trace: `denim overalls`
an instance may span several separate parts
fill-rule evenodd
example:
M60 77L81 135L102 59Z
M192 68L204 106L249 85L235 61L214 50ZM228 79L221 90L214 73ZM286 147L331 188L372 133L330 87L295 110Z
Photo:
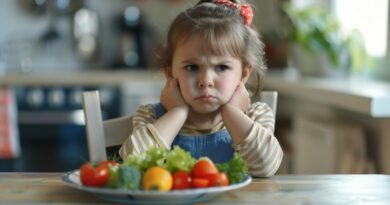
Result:
M213 133L200 135L184 135L178 134L175 138L171 146L177 145L183 149L191 153L192 156L197 159L201 157L206 157L210 158L213 162L218 163L226 162L232 159L234 151L232 147L232 141L230 136L226 128ZM153 104L154 111L157 118L161 117L166 111L165 110L161 103Z

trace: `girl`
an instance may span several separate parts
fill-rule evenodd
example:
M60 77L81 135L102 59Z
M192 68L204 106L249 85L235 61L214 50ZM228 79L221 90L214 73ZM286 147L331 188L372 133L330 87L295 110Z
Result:
M205 156L216 162L225 162L230 160L235 152L239 153L247 163L249 173L254 176L265 177L274 175L281 163L283 152L274 134L274 117L272 111L266 104L258 102L251 104L249 94L244 84L252 73L264 76L265 70L263 59L263 46L256 31L251 26L253 14L250 6L240 1L218 0L201 0L198 4L179 14L171 25L168 34L165 49L161 58L163 71L167 79L166 84L160 96L160 103L140 106L133 118L133 133L124 143L119 151L122 158L133 152L140 153L145 151L152 146L164 147L168 149L176 145L188 151L196 158Z

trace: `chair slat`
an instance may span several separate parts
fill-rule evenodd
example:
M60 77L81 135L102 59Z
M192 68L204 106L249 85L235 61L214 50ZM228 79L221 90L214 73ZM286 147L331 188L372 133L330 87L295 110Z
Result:
M104 121L103 123L105 136L105 143L106 147L109 147L118 145L123 144L123 143L127 137L131 134L132 130L132 116L124 116L126 117L122 117Z
M94 162L98 162L107 159L107 155L105 147L106 147L105 142L105 137L103 129L102 117L100 104L99 95L98 91L88 91L83 93L83 100L84 114L86 126L87 136L87 142L90 161Z
M270 107L274 114L275 115L276 115L277 105L278 93L275 91L262 91L260 97L260 102L264 102Z

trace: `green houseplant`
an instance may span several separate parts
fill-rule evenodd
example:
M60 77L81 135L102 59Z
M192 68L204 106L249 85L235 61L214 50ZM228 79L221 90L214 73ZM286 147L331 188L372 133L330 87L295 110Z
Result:
M344 31L339 20L328 11L320 7L314 5L299 9L295 7L290 3L283 5L283 10L287 17L288 21L286 29L289 42L291 46L291 57L295 60L295 64L305 70L308 75L324 75L323 71L319 72L314 70L322 66L334 73L334 72L347 74L351 68L353 72L361 72L368 64L369 58L366 52L363 36L358 30L352 30L347 36ZM302 58L301 53L307 58Z

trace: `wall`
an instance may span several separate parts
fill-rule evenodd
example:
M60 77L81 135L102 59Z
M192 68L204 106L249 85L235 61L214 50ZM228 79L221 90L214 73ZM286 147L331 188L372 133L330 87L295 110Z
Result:
M91 65L81 64L79 57L75 54L71 30L71 16L61 16L56 18L56 26L62 36L62 47L55 50L47 51L43 49L35 49L36 42L43 34L48 29L49 19L47 15L35 15L26 12L21 9L19 4L19 0L2 0L0 10L0 44L3 48L3 53L0 49L0 74L1 72L1 55L9 55L11 49L4 49L5 42L12 40L23 40L27 45L36 54L26 53L15 53L11 56L25 55L40 55L29 62L36 69L32 72L46 72L62 70L76 70L87 66L96 69L107 67L115 52L116 34L117 26L114 18L127 7L132 5L136 5L144 12L146 20L152 29L154 33L161 37L164 36L171 20L175 17L178 12L197 2L197 0L187 0L182 3L173 5L167 3L168 1L159 0L147 1L115 0L111 1L101 0L93 0L87 1L88 7L97 12L100 20L100 34L99 39L101 44L100 57ZM272 0L260 0L252 1L254 5L255 18L254 23L260 31L266 31L274 29L279 23L279 14L277 10L277 3ZM12 68L15 72L19 72L21 68ZM14 67L20 67L20 64L15 63ZM27 46L21 45L23 48Z

